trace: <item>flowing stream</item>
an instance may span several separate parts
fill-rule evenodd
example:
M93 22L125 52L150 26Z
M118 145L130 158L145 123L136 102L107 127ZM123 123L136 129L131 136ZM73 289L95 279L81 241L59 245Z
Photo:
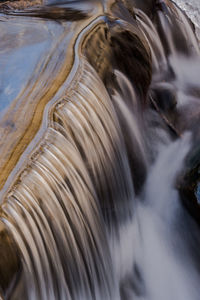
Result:
M13 241L19 266L14 268L11 258L6 266L0 259L0 274L12 272L6 279L0 278L0 292L2 299L29 300L200 300L200 231L199 227L200 153L199 145L200 135L200 54L199 45L190 22L184 13L171 3L158 1L154 17L146 10L136 1L105 2L77 1L48 1L44 6L22 10L13 10L4 6L0 17L3 29L0 47L0 64L5 67L1 73L1 148L1 206L0 215L2 224ZM20 67L24 60L23 73Z

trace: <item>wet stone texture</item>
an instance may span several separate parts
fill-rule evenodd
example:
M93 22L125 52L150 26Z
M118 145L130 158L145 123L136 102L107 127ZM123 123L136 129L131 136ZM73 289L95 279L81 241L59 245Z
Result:
M24 0L26 1L22 0L17 1L19 0L15 1L1 1L0 4L0 8L3 7L1 8L10 9L21 9L19 10L34 6L39 6L43 4L45 2L42 0L28 0L30 1Z
M18 257L16 253L16 248L13 241L5 228L3 223L0 220L0 275L1 281L0 298L1 300L1 293L5 295L9 293L9 289L8 287L14 284L16 274L17 274L20 268L20 264L18 260Z

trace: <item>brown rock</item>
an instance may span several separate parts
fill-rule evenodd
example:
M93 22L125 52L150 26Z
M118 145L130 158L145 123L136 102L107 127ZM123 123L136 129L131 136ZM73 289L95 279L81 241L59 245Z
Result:
M14 242L10 236L3 223L0 220L0 298L1 300L1 295L7 295L9 292L9 286L11 289L14 284L16 279L16 275L17 275L20 269L20 264L16 249Z

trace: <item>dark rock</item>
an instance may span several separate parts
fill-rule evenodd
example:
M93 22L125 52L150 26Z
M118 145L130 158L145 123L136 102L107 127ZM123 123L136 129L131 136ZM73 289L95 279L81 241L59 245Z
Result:
M174 87L170 83L164 82L160 82L162 83L157 83L151 86L151 95L156 102L159 108L163 111L168 112L172 110L176 107L177 102L176 91Z
M14 242L8 232L3 223L0 220L0 294L8 296L9 292L10 289L14 286L16 279L16 277L20 269L20 263L19 259Z

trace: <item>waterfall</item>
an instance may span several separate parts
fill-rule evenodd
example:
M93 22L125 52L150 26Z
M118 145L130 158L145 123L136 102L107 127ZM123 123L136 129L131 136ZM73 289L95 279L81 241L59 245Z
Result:
M28 295L28 299L116 299L114 275L112 271L112 264L111 255L108 243L108 231L120 225L121 221L130 217L131 213L130 207L134 196L129 167L122 134L113 105L102 83L91 66L83 59L76 81L77 85L72 88L71 93L56 106L51 126L47 131L45 141L38 154L35 154L29 166L21 175L20 183L9 196L3 208L5 213L9 218L4 220L15 238L22 254L27 285L31 284ZM104 221L101 211L105 212ZM77 288L73 285L78 282Z
M41 139L28 154L24 163L14 175L12 184L4 196L0 211L0 219L15 248L19 265L17 274L9 288L0 283L0 292L5 299L50 300L189 300L199 300L200 260L198 248L200 243L198 218L193 213L199 199L199 108L199 46L191 25L186 16L175 5L158 1L153 18L134 1L95 2L95 7L104 7L90 10L91 2L72 1L59 3L51 1L44 7L22 11L6 11L7 18L24 18L44 21L49 16L48 22L62 22L62 48L51 48L48 65L53 61L53 71L46 80L50 89L58 72L60 77L56 84L61 89L43 117L47 118ZM82 24L79 35L68 45L67 32L71 28L78 33L78 24ZM66 45L72 67L71 71L67 69L64 49ZM55 66L55 58L60 50L59 68ZM195 199L191 204L186 192L191 193ZM42 98L48 90L44 84ZM39 100L37 88L34 95ZM49 96L54 97L53 91ZM2 264L0 260L0 273Z

